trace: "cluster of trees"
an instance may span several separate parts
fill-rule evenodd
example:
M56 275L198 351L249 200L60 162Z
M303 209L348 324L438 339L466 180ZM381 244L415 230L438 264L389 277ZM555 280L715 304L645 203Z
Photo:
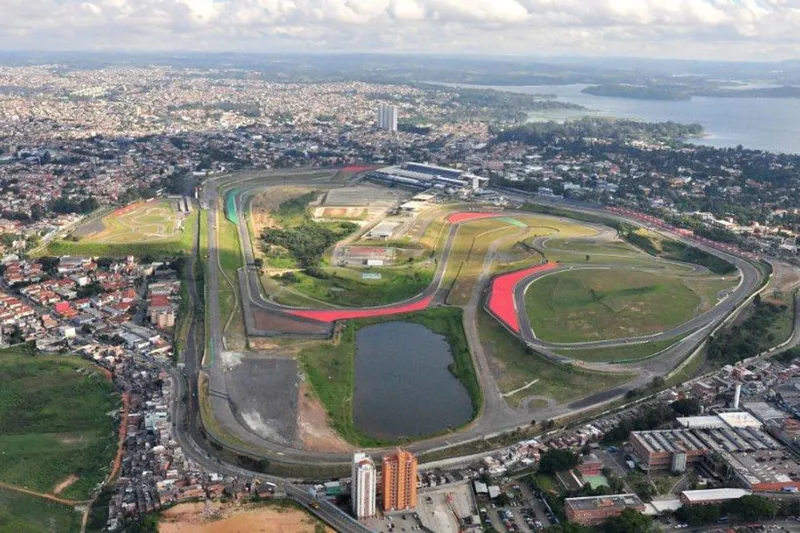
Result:
M585 138L598 138L616 141L647 140L655 140L673 141L689 135L698 135L703 133L703 127L699 124L682 124L674 122L646 123L629 120L619 120L595 117L584 117L579 119L566 121L562 123L550 122L531 122L518 126L495 132L497 136L494 142L519 142L527 144L558 144L571 140L579 140Z
M692 526L698 526L718 522L722 517L729 516L741 522L752 522L775 517L782 508L787 512L800 509L800 503L790 502L794 505L779 508L775 502L759 495L747 495L738 499L729 501L722 504L683 506L675 512L675 518Z
M771 329L783 313L787 312L787 306L782 304L775 304L763 301L757 294L754 303L754 308L750 316L736 327L727 329L718 335L711 338L708 347L708 358L727 364L733 364L744 359L750 358L775 345L780 339L776 339L775 334Z
M85 197L81 199L74 199L62 195L62 196L51 201L48 207L53 212L62 214L69 213L74 213L87 214L93 211L99 207L99 202L92 196Z
M539 471L548 474L552 474L556 472L568 470L574 468L578 465L579 461L578 457L572 451L564 449L557 449L553 448L546 451L541 457L539 467Z
M357 229L357 225L349 222L333 224L324 224L309 220L305 220L300 226L289 228L270 228L265 230L262 235L263 240L270 245L280 246L288 250L303 268L314 267L318 265L326 249L331 246Z

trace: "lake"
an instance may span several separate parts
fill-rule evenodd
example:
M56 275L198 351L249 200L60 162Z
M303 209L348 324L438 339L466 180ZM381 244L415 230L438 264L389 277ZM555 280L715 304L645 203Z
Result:
M789 153L800 153L800 98L727 98L695 97L687 101L642 100L596 96L580 92L587 85L535 86L478 86L470 85L467 87L484 88L531 94L556 94L560 100L579 104L591 109L595 115L635 119L650 122L672 121L684 123L696 122L703 125L708 136L700 139L691 139L690 142L718 147L734 147L740 144L747 148ZM588 114L582 111L554 110L531 113L531 120L562 120Z
M450 373L448 367L453 361L449 345L444 337L421 325L403 322L389 322L359 329L356 334L354 412L354 425L359 431L371 437L389 441L410 437L418 437L439 433L450 427L458 428L472 419L472 406L469 395L461 382Z

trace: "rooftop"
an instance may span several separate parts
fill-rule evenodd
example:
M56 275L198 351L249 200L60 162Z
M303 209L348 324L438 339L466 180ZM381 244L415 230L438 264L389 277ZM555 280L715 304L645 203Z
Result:
M737 488L717 488L719 489L697 490L691 490L683 491L682 494L690 503L698 503L702 502L726 500L732 499L736 499L752 493L748 490Z
M610 495L569 498L565 499L565 505L571 508L575 511L583 511L599 509L618 509L622 510L629 507L637 507L645 505L636 494L629 493L627 494Z

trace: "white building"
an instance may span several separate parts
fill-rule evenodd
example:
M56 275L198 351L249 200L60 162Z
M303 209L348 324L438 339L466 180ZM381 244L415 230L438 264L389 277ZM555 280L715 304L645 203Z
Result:
M373 461L367 454L361 453L355 453L353 457L352 470L352 508L354 516L358 519L373 517L376 515L376 469Z
M378 128L394 132L397 131L398 115L398 108L395 106L380 104L378 111Z

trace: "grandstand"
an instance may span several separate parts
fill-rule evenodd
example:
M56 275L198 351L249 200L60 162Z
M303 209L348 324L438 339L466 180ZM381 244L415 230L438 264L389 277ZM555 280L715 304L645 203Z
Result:
M365 177L378 181L422 189L437 188L451 188L471 190L475 191L485 187L488 182L488 178L473 175L461 170L419 163L410 162L400 165L385 167L369 172Z

